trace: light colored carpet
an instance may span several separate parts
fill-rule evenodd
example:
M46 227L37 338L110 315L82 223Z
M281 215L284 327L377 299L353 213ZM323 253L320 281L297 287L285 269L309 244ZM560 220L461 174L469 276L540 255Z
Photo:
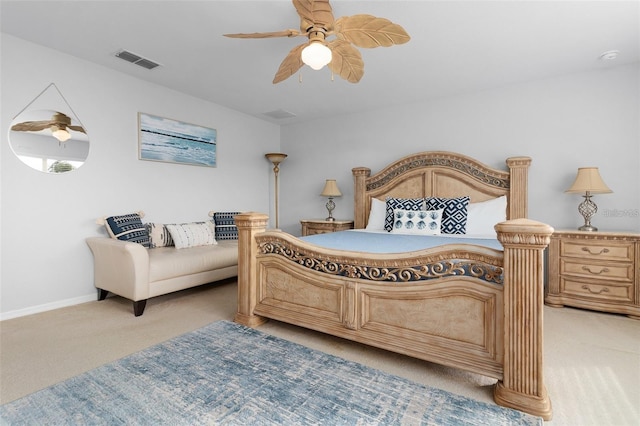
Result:
M218 321L197 330L189 332L4 405L0 406L0 423L10 425L117 425L237 425L241 426L322 425L396 425L400 424L454 426L542 426L542 419L522 412L479 401L427 386L316 350L228 321Z
M236 281L229 280L151 299L142 317L133 317L131 302L117 297L0 322L0 402L5 403L140 350L218 320L232 320L236 310ZM621 316L567 308L559 309L545 307L545 377L555 416L549 425L640 425L640 321ZM421 361L281 323L272 321L259 328L264 332L434 387L486 402L492 403L492 379Z

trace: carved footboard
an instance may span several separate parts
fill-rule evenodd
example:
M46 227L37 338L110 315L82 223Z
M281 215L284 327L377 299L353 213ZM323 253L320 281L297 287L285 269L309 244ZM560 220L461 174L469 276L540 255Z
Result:
M551 410L542 375L542 300L543 294L542 253L552 231L549 226L524 219L508 221L497 226L499 238L505 248L504 252L474 246L457 244L400 255L370 254L322 249L279 231L265 231L267 215L247 212L236 217L239 234L238 312L234 320L254 328L271 318L415 357L471 371L499 379L495 394L496 403L549 418Z

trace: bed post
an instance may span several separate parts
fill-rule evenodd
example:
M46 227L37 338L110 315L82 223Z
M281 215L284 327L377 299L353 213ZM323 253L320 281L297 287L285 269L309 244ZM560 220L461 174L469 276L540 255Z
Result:
M258 250L257 244L255 240L255 235L265 231L269 215L253 212L238 214L234 217L239 236L238 241L238 301L237 312L233 321L249 327L256 327L269 320L265 318L253 314L257 302L257 271L256 258Z
M504 248L504 365L503 380L498 382L494 391L494 398L497 404L530 413L541 417L545 420L550 420L552 416L551 404L544 381L543 362L543 313L544 281L544 250L548 246L553 229L551 226L527 219L515 219L500 223L495 226L499 240Z
M366 179L371 175L371 169L364 167L357 167L352 169L352 173L354 178L354 229L362 229L366 227L368 218L369 210L366 205Z
M528 201L527 197L528 191L528 170L532 160L530 157L511 157L506 160L510 173L509 204L509 219L516 219L528 217Z

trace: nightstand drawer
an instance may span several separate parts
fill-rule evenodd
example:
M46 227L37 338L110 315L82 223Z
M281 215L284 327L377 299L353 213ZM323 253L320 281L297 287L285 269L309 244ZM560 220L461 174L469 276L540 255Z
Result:
M333 232L332 230L322 229L307 229L305 235L312 235L329 233Z
M549 247L549 278L545 291L545 303L553 307L571 306L599 311L625 314L640 321L640 234L627 232L598 232L563 230L554 230Z
M561 277L561 290L564 295L575 296L582 298L588 298L604 300L610 302L618 301L626 303L633 302L633 286L629 285L611 285L600 283L591 282L586 280L580 281L565 277Z
M633 264L620 262L616 263L611 262L603 264L595 262L592 263L588 262L586 263L577 259L560 258L561 266L560 273L563 275L568 275L607 280L618 280L628 282L633 282L634 273Z
M591 259L606 260L627 261L632 262L634 258L634 245L631 243L617 243L609 241L581 240L582 241L566 240L562 240L560 246L560 256L577 257L584 260Z
M321 219L305 219L300 221L302 228L302 236L328 233L353 229L354 225L354 221L350 220L339 220L329 221Z

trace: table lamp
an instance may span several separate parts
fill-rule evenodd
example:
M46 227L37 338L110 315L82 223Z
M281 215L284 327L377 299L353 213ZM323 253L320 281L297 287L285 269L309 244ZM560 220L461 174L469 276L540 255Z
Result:
M597 231L597 228L591 225L591 218L597 211L597 205L591 199L591 194L606 193L614 192L605 184L600 175L597 167L585 167L579 169L575 180L571 187L564 192L569 193L585 193L583 202L579 204L578 209L579 213L583 216L585 223L577 230L586 231Z
M335 208L335 204L332 198L343 196L339 189L337 185L336 180L332 179L327 179L323 190L320 196L328 197L328 201L326 205L329 215L326 219L328 221L333 221L336 219L332 216L332 212Z

